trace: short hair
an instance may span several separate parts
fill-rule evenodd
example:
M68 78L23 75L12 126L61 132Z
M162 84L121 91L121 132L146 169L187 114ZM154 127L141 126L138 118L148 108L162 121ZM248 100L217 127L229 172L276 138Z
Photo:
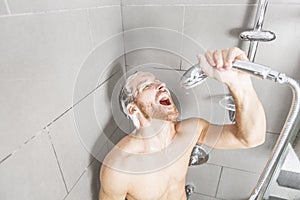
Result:
M121 90L119 96L119 101L121 109L126 116L127 117L129 117L129 114L127 110L127 106L131 103L134 102L135 98L135 94L131 93L133 92L131 88L128 86L131 80L132 80L140 73L136 71L136 72L127 78L124 85Z

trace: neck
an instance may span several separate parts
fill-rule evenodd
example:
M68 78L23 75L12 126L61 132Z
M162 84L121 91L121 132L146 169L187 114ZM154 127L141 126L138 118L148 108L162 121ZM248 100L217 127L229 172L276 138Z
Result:
M170 144L175 133L175 126L174 122L162 120L154 119L153 119L145 126L141 126L136 132L135 136L139 139L143 140L143 142L146 148L150 150L159 150L164 148Z

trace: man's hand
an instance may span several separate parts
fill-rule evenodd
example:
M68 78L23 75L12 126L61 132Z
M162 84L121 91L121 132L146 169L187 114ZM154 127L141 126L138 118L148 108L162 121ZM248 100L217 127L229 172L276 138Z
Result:
M204 140L204 136L199 139L199 143L203 143L209 146L214 145L214 148L228 149L237 148L247 148L254 147L261 144L265 141L266 123L264 110L251 83L250 75L246 74L231 67L236 59L244 60L248 60L243 51L237 48L230 48L230 49L207 51L205 57L201 55L198 56L200 66L207 76L214 78L226 84L234 99L236 111L236 124L218 125L208 125L207 131ZM222 130L221 135L216 144L211 142L216 138L215 133L220 129Z
M203 71L210 77L220 81L228 85L236 84L240 84L243 82L249 82L250 79L248 74L244 73L233 68L232 67L233 64L235 60L248 60L244 52L240 49L236 47L232 48L228 48L221 50L216 50L212 51L210 50L205 53L205 58L204 56L199 54L198 56L199 64Z

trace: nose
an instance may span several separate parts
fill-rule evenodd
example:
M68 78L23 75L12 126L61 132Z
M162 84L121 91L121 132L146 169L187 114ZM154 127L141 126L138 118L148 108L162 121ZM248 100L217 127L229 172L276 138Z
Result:
M157 86L157 90L162 91L164 91L166 88L166 84L161 82L161 84L160 82Z

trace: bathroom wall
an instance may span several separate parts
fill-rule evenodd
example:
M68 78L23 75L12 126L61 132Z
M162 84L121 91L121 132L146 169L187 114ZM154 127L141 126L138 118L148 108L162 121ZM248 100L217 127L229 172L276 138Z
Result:
M100 162L115 142L124 136L124 132L132 131L132 125L121 116L115 92L124 78L123 74L139 67L151 69L156 65L155 72L175 91L174 80L179 78L183 71L197 61L195 55L209 49L238 46L246 51L249 43L238 41L238 34L243 30L252 28L256 9L255 0L232 1L229 3L224 0L161 1L127 0L28 1L0 0L0 46L1 92L0 99L2 107L0 114L4 122L0 124L0 199L21 199L97 199L99 184L98 177ZM287 114L291 99L291 92L287 87L264 81L253 79L257 91L266 111L268 126L267 140L263 146L248 150L212 150L208 163L202 166L190 168L186 183L195 185L196 190L191 199L242 199L248 196L255 184L264 166ZM300 5L298 1L272 0L269 5L263 29L274 31L278 37L275 41L259 45L256 62L270 66L300 80L299 61L299 17ZM205 86L199 86L195 91L198 95L200 112L194 109L194 98L178 95L183 117L194 115L208 119L215 123L229 122L227 112L218 105L218 101L228 92L222 85L210 79Z
M0 43L0 82L1 121L0 129L0 199L4 200L23 199L62 199L96 199L98 195L100 162L94 158L93 154L99 158L107 154L108 148L105 138L98 138L104 130L94 125L95 119L94 111L90 112L90 102L94 100L95 94L103 94L98 99L102 104L103 124L109 115L105 112L105 106L109 104L110 86L117 76L121 76L124 71L124 64L123 47L121 8L119 0L78 0L40 1L30 0L26 1L0 0ZM96 60L95 57L100 55L104 57ZM83 124L89 128L84 130Z

